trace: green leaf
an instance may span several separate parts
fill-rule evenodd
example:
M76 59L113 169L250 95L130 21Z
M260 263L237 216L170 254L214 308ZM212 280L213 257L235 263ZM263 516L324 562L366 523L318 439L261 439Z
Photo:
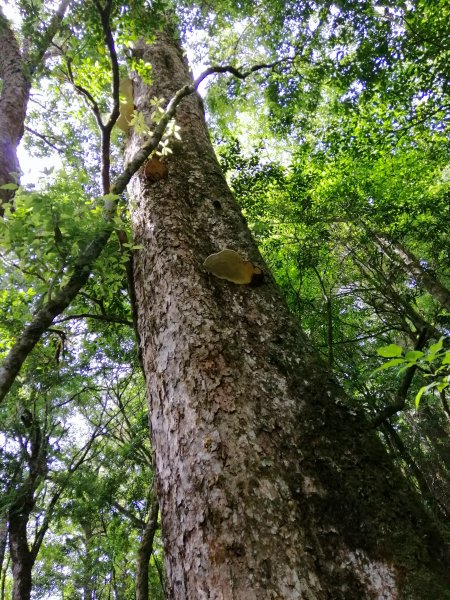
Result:
M422 396L425 391L427 386L422 386L416 396L415 401L415 407L417 411L420 403L420 400Z
M420 358L424 356L424 352L415 350L411 350L413 351L408 351L405 355L405 357L408 361L415 362Z
M388 361L373 371L375 372L387 369L391 367L396 366L400 364L402 364L406 361L402 358L395 358L393 359Z
M0 189L5 190L17 190L19 186L17 184L13 183L7 183L0 186Z
M446 365L450 364L450 351L447 351L444 355L442 361L442 365Z
M420 400L423 394L429 391L433 388L439 385L439 382L434 382L432 383L422 387L417 394L415 400L415 406L416 410L418 409L420 402Z
M395 344L390 344L390 345L382 347L377 349L377 353L378 355L386 358L395 357L401 356L403 352L403 348Z
M444 379L444 380L440 382L437 386L438 391L441 392L449 386L449 382Z
M444 337L441 337L438 342L430 346L427 357L427 359L430 363L434 359L436 354L442 349Z

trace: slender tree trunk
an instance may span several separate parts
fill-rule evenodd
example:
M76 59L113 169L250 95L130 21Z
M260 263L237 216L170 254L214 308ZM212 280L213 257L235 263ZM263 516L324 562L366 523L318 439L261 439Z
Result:
M360 270L364 277L370 281L378 292L379 296L376 294L366 300L375 310L380 317L387 312L392 313L392 309L398 313L402 329L406 333L415 344L416 331L422 331L427 330L430 336L440 337L440 333L432 324L427 322L416 307L409 301L400 295L394 288L392 284L378 268L369 268L367 264L354 255L353 260ZM414 331L408 323L409 320L414 326ZM347 249L352 249L347 246Z
M325 309L326 335L327 349L327 361L330 371L332 371L334 364L334 355L333 346L334 342L333 337L333 310L331 292L327 292L324 282L318 270L314 266L313 270L317 277L322 291L322 295Z
M422 408L422 419L416 424L418 437L421 441L420 445L422 450L417 456L417 460L423 474L437 499L445 508L448 514L450 514L450 427L445 415L440 412L434 405L432 409L428 405L424 404Z
M6 516L0 515L0 574L2 570L4 558L7 545L8 533L7 519Z
M29 515L27 512L18 511L13 507L10 512L9 521L9 545L12 562L13 584L13 589L12 600L29 600L31 594L32 584L32 571L34 560L29 548L27 540L27 526Z
M415 478L420 489L422 496L436 514L437 518L443 522L448 521L450 514L447 507L440 496L433 487L433 485L428 482L424 472L423 465L418 466L416 460L412 457L410 453L406 448L400 436L390 422L386 421L382 426L383 432L399 460L403 461L407 468L411 472L411 476Z
M84 537L85 555L83 562L83 579L82 583L83 595L83 600L94 600L94 580L92 559L90 551L91 549L91 542L93 538L92 530L89 524L82 525Z
M250 234L226 184L209 141L200 97L192 95L181 103L176 116L183 140L172 144L167 179L147 181L142 172L133 179L131 208L135 242L143 247L136 253L135 276L143 359L148 388L170 598L178 600L360 599L379 598L418 600L444 598L450 589L445 543L392 463L381 443L357 412L349 408L344 394L311 349L305 336L299 331L269 273L260 287L234 284L207 273L202 264L207 256L229 247L259 265L264 266ZM135 52L153 64L154 86L150 89L135 80L135 105L147 112L151 96L167 97L191 80L179 47L162 33L152 46ZM133 134L127 148L131 153L141 141Z
M41 428L37 420L33 420L26 426L29 427L30 451L27 461L28 474L17 490L14 499L8 510L8 533L10 554L12 563L13 583L13 600L29 600L32 587L32 571L42 539L30 549L28 542L27 531L28 522L36 501L34 494L40 482L47 471L47 459L48 437L43 436Z
M6 579L9 566L10 558L8 555L8 558L4 567L0 573L1 579L0 588L0 598L1 600L5 600L5 597Z
M144 529L138 550L137 570L136 579L136 600L149 600L149 565L153 548L154 535L155 535L158 525L159 504L156 500L153 503L148 520Z
M450 290L441 283L434 274L420 263L416 256L399 244L391 244L387 239L380 235L375 234L374 239L379 248L385 252L390 259L402 265L404 269L410 276L416 280L418 284L440 303L443 308L450 310Z

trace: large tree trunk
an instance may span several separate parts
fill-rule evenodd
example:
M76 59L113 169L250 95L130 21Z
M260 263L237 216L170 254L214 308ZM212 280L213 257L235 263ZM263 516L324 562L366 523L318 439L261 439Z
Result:
M202 264L207 256L229 247L262 266L257 249L226 184L209 141L200 97L192 96L182 102L176 116L183 140L172 144L173 153L167 161L169 178L151 182L141 173L133 179L131 208L135 242L143 247L136 255L135 275L142 349L149 396L170 597L177 600L214 599L231 600L404 598L421 600L443 598L450 589L450 579L443 541L393 465L375 434L368 429L362 417L349 407L342 392L299 331L269 273L262 286L236 285L207 273ZM151 47L135 51L153 64L154 86L150 89L135 80L135 105L145 111L152 96L167 97L191 80L179 47L162 33ZM127 145L131 153L141 140L134 134Z
M0 6L0 79L2 83L0 98L0 186L7 184L18 184L20 177L20 167L17 155L17 148L21 140L24 130L24 124L31 86L31 76L41 62L48 47L58 31L71 0L62 0L45 30L41 33L33 55L23 56L14 32ZM0 189L0 217L4 212L4 205L11 202L16 190Z

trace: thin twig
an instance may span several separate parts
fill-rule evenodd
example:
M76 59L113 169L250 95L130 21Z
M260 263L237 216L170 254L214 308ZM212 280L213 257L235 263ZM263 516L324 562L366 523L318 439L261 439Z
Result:
M78 314L72 314L58 320L54 322L58 324L72 320L85 319L93 319L98 320L109 323L114 323L121 324L133 327L133 322L122 318L110 315L101 315L89 313L82 313Z
M71 65L72 61L71 57L66 57L67 73L68 78L70 82L77 91L85 98L93 113L95 117L97 124L101 131L103 131L104 127L99 106L95 99L90 92L80 85L75 83L74 77Z
M60 153L64 152L64 148L59 147L52 143L48 138L48 137L34 130L27 126L25 126L25 130L29 133L41 139L42 140L49 146L55 150Z
M112 85L113 109L106 123L100 127L101 131L102 180L103 192L105 195L110 193L110 145L111 131L119 116L119 65L113 37L110 25L110 17L112 4L109 0L103 9L98 0L93 1L100 15L102 27L110 57L112 77Z

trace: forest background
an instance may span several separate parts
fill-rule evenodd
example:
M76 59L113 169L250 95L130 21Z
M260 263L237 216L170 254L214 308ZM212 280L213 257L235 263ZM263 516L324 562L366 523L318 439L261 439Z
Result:
M14 25L0 12L0 40L19 53L31 86L24 128L11 135L13 145L21 140L29 157L47 160L49 167L19 188L18 169L2 171L2 220L0 224L0 351L5 361L41 310L58 301L82 266L88 268L78 290L42 329L11 380L1 379L0 432L0 598L26 598L17 591L21 580L33 598L163 598L170 595L165 577L146 394L136 333L132 262L141 245L134 241L124 186L105 187L105 177L119 183L131 161L122 157L131 133L113 125L129 99L119 92L119 81L134 73L150 86L153 70L131 50L143 35L150 44L159 30L176 27L192 63L212 68L201 76L209 130L222 169L262 255L259 264L268 280L271 272L309 342L348 394L350 410L364 414L447 541L450 508L449 371L450 276L449 223L450 6L446 0L402 2L176 2L94 2L1 2L5 13L14 6ZM153 117L148 124L136 109L130 126L144 137L161 128L152 154L164 165L182 139L168 98L152 97ZM8 106L9 56L0 59L3 107ZM100 253L87 261L86 248L103 233L105 220L110 225ZM32 579L24 583L24 568Z

